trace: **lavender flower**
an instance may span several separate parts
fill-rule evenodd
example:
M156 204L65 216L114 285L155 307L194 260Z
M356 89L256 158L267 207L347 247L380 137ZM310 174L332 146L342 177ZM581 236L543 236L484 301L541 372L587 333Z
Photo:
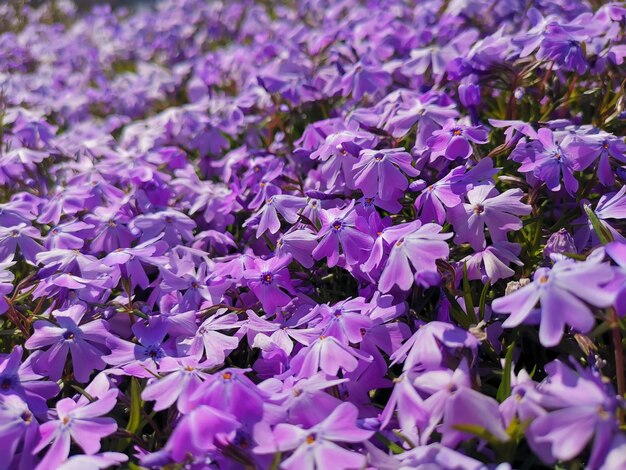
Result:
M294 450L293 454L283 462L284 468L303 469L325 468L329 466L339 466L343 468L357 468L363 466L366 461L365 456L348 450L340 446L336 442L358 443L368 439L374 432L358 428L355 422L359 412L356 407L348 402L338 406L324 421L309 429L304 429L288 424L279 424L273 431L273 439L256 447L253 452L260 454Z
M495 300L492 304L493 311L511 314L503 324L504 328L512 328L526 321L537 303L541 302L541 319L539 336L542 346L553 347L559 343L563 335L563 328L567 325L582 333L590 332L596 322L588 304L597 307L608 307L614 302L614 295L602 288L613 278L612 268L607 264L593 261L577 262L570 260L560 260L551 268L539 268L535 273L532 282L509 295Z
M436 259L446 259L450 251L444 240L450 238L452 234L441 233L441 226L434 224L422 225L416 221L397 228L389 240L393 246L380 278L378 287L381 292L385 293L390 291L394 285L405 291L410 289L414 281L411 265L420 276L426 273L437 274Z
M68 352L71 356L73 372L77 381L84 383L88 381L91 373L95 369L100 370L106 366L101 357L106 349L105 343L110 335L105 321L100 319L84 322L82 321L86 313L85 307L77 305L64 310L59 310L54 312L55 323L44 320L39 320L34 323L35 332L25 343L25 348L32 349L49 348L35 358L33 364L35 370L47 375L54 380L60 379L67 360Z
M520 189L511 189L499 195L494 187L489 185L480 185L469 191L467 195L468 202L455 207L450 213L449 218L456 231L455 241L458 243L467 242L477 251L487 247L483 228L488 227L492 241L497 242L507 241L507 232L514 230L518 230L523 226L522 222L517 216L530 214L531 207L519 201L523 194Z
M56 418L41 425L39 429L40 440L33 452L38 452L50 445L43 459L38 465L38 469L57 467L68 457L72 440L82 448L85 453L89 455L94 454L100 450L100 440L118 430L114 419L101 416L111 411L116 403L117 390L112 389L93 403L79 404L70 398L64 398L57 403L56 410Z

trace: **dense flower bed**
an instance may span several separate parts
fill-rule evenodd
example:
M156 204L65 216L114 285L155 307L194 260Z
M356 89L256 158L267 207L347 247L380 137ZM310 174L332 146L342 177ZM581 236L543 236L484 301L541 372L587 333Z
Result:
M10 2L0 5L0 450L0 469L162 468L277 469L524 468L626 468L625 393L622 332L626 329L626 113L626 7L597 1L443 0L408 2L398 0L277 2L172 0L134 11L100 6L83 15L68 1L58 0L34 9Z

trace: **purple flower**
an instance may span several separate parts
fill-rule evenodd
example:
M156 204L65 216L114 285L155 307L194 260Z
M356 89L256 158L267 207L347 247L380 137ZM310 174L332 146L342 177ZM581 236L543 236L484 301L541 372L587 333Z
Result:
M585 169L596 161L598 161L597 170L597 174L601 183L606 186L611 186L615 184L615 179L614 172L611 165L611 158L620 163L626 163L626 143L622 140L610 134L602 132L598 134L586 135L581 136L569 145L568 149L575 157L581 170Z
M603 194L597 204L593 211L601 223L612 235L616 241L626 242L626 238L606 220L611 219L621 220L626 218L626 186L622 186L622 188L616 193ZM574 239L579 250L585 249L590 239L592 239L595 245L598 241L597 235L591 222L586 213L581 218L573 222L574 226L583 221L583 225L574 234ZM587 203L583 200L583 204Z
M448 233L441 233L442 227L436 224L421 225L418 220L398 227L388 241L393 244L389 257L380 277L378 285L379 290L383 293L389 292L396 284L402 291L408 291L414 283L414 276L410 266L415 270L416 274L423 275L424 273L437 274L436 260L448 258L449 248L445 240L453 235Z
M188 458L190 454L199 457L204 456L207 452L215 450L220 442L226 442L233 439L236 431L241 425L232 415L217 408L204 405L199 405L190 410L180 421L176 426L165 447L175 461L180 462Z
M499 195L494 186L488 185L479 185L470 190L467 194L468 203L464 203L451 210L448 216L456 231L455 242L459 243L468 242L475 250L479 251L487 247L484 232L485 225L489 228L489 232L493 242L507 241L507 232L514 230L519 230L524 225L517 216L530 214L531 206L521 203L520 198L524 196L520 189L510 189Z
M341 370L348 372L356 370L360 362L369 362L372 360L371 356L363 353L358 350L340 342L336 337L321 335L307 347L302 349L292 360L292 366L298 378L305 378L313 376L320 370L331 376L335 376Z
M108 364L120 367L127 374L139 377L152 377L156 372L161 359L169 355L164 343L168 325L162 318L156 317L147 322L139 321L132 326L132 331L137 339L137 343L126 341L113 335L106 340L106 345L111 351L109 355L102 358Z
M197 310L204 299L213 305L219 303L224 293L231 285L230 281L214 273L206 274L209 268L208 263L202 263L197 269L193 262L188 260L180 260L178 261L172 260L170 269L165 266L160 266L160 271L162 278L161 288L166 292L174 292L172 291L185 292L179 300L179 306L182 311Z
M358 100L362 98L365 94L380 94L380 90L385 90L392 80L390 74L379 66L374 64L358 62L341 78L341 84L343 96L352 95L353 99Z
M89 380L91 372L95 369L99 370L105 367L102 357L106 349L105 344L110 335L106 322L100 319L82 322L87 310L83 305L76 305L63 310L58 310L54 312L55 323L45 320L39 320L34 323L34 333L25 343L26 349L37 349L48 347L48 349L38 355L33 361L34 370L47 375L54 380L61 378L68 354L71 354L74 377L78 382L85 383Z
M280 390L272 394L271 401L277 403L281 410L285 410L290 423L310 427L316 425L330 415L335 408L342 403L339 399L324 391L349 380L347 379L339 379L327 380L322 372L310 377L298 380L291 378L287 379ZM272 378L266 382L265 387L273 384L276 380ZM265 384L261 384L262 389Z
M56 418L43 424L39 428L40 440L33 452L38 452L50 445L49 449L37 468L41 470L48 468L56 468L68 457L72 439L88 456L97 453L100 449L100 440L118 430L115 419L101 416L111 411L116 403L117 390L112 389L93 403L80 404L69 398L65 398L59 401L56 406Z
M472 153L471 143L484 144L488 142L488 133L483 127L472 127L457 123L453 119L448 119L441 130L434 131L432 137L426 142L433 152L433 157L444 156L449 160L454 160L458 158L467 159Z
M247 281L248 286L260 301L265 311L270 314L275 313L278 308L287 305L291 300L290 296L285 293L285 291L292 295L297 295L293 288L287 267L293 258L289 255L285 257L274 257L268 260L255 259L251 268L244 273L244 277Z
M75 455L70 457L60 465L57 470L80 470L87 468L98 470L120 465L128 460L128 456L118 452L105 452L100 454L86 455Z
M83 248L85 236L95 226L79 221L75 220L73 221L57 225L51 229L46 237L44 245L46 249L50 250L59 249L78 249Z
M626 315L626 243L618 242L611 242L605 246L607 255L617 264L615 278L608 287L613 289L617 293L616 296L615 307L618 315L622 317Z
M459 451L456 451L438 443L433 443L425 446L418 446L412 449L399 454L398 458L406 468L444 468L470 470L480 470L484 469L484 463L466 455Z
M206 362L212 362L216 365L223 363L227 355L239 346L239 339L219 332L221 330L233 330L241 325L237 320L237 315L232 313L227 313L223 310L217 312L205 320L200 326L193 337L187 340L179 341L179 348L184 351L187 355L195 356L200 360L206 353Z
M433 132L440 129L450 119L458 117L458 112L453 105L448 103L444 104L440 102L439 97L435 94L428 93L428 94L420 96L401 94L402 100L397 106L394 113L385 120L383 128L395 138L400 138L405 136L417 122L418 126L416 148L419 150L426 146L427 139L432 136Z
M178 410L183 413L187 413L192 410L194 406L191 397L201 384L210 375L203 370L210 367L212 363L205 364L200 362L194 357L176 359L165 356L159 363L159 378L151 380L143 391L141 396L143 400L154 401L154 410L158 411L170 408L176 401Z
M1 395L0 400L0 449L2 451L3 461L0 465L0 468L6 469L11 468L34 468L34 461L33 451L38 439L38 430L39 426L37 421L31 412L28 406L21 398L16 395ZM16 458L16 454L21 445L21 455Z
M130 290L133 291L138 286L145 290L149 284L149 279L146 273L145 265L150 265L157 266L165 264L168 259L161 254L165 251L166 244L160 241L161 235L155 239L148 240L139 244L133 248L118 248L108 254L102 259L102 263L107 266L118 266L123 277L129 280L130 284Z
M283 257L290 255L305 268L312 268L314 261L311 255L313 250L317 245L316 239L316 235L309 230L305 228L290 231L281 236L276 243L276 251L275 253L277 257Z
M442 178L425 187L415 201L415 207L419 214L419 219L424 223L434 222L441 225L445 222L447 211L452 208L458 205L462 202L462 195L466 193L467 188L467 184L464 179L465 173L463 167L457 167Z
M310 321L314 318L321 318L319 322L315 321L315 328L321 330L325 336L333 336L344 344L348 343L357 344L361 342L363 336L372 325L371 319L364 314L370 307L363 298L358 298L354 299L347 299L332 305L320 305L312 309L311 312L300 320L300 324L314 324Z
M350 189L355 188L354 183L354 172L353 168L357 160L360 151L364 148L373 148L379 140L374 135L363 131L345 130L343 131L334 133L327 136L324 142L317 150L312 153L310 157L322 161L320 170L327 188L343 190L343 185Z
M34 240L42 238L39 231L34 227L22 223L18 225L10 227L0 227L0 259L5 259L14 255L17 248L26 261L32 264L36 264L36 255L44 249Z
M342 403L323 421L310 429L304 429L290 424L282 423L277 425L272 432L274 438L259 444L253 451L259 454L272 454L278 451L283 452L294 450L293 454L281 463L281 467L286 469L311 470L318 468L362 468L366 463L365 455L351 451L340 446L335 442L359 443L367 440L375 433L355 426L358 415L358 410L352 403Z
M459 357L466 357L469 364L473 363L477 355L478 341L472 334L451 324L438 321L434 321L423 325L399 348L391 355L392 363L404 362L403 370L408 371L418 366L425 369L434 369L442 367L455 368L458 364Z
M264 412L264 402L267 397L266 393L252 382L245 374L249 369L228 368L206 377L205 381L200 385L191 397L195 406L206 405L230 414L243 424L250 425L258 422L262 419Z
M5 313L8 309L8 303L5 296L9 294L13 291L13 287L12 283L14 279L14 274L8 269L15 264L12 254L5 259L0 262L0 314Z
M578 169L576 162L562 142L555 142L554 132L549 129L543 128L538 131L538 140L516 147L510 158L523 164L519 168L519 172L526 173L530 172L539 180L545 182L547 187L552 191L560 191L562 178L566 191L572 196L577 190L579 185L572 172Z
M536 418L527 430L526 435L532 450L547 464L551 464L557 460L568 461L579 455L593 439L591 455L587 465L591 468L597 468L609 450L612 438L618 431L616 416L618 401L610 386L606 384L598 374L585 369L576 364L576 371L559 361L554 361L544 367L549 377L538 386L539 395L538 402L549 412Z
M129 210L124 210L116 206L105 208L101 207L95 208L94 213L85 217L85 221L95 227L95 235L91 241L90 248L92 253L98 253L102 252L109 253L116 249L130 247L131 243L136 237L131 232L128 225L132 218Z
M312 253L314 259L328 258L327 262L329 267L337 265L339 258L339 245L342 249L348 265L352 265L362 261L372 244L372 238L361 228L364 223L363 219L359 217L354 209L354 200L345 209L331 209L321 212L320 216L324 224L318 233L319 243Z
M22 363L23 350L21 346L15 346L10 354L6 355L0 356L0 396L16 395L26 402L30 410L36 415L41 417L45 416L48 409L46 401L59 393L59 386L54 382L42 380L42 376L35 373L32 368L32 359L37 356L31 355Z
M514 275L515 271L509 267L510 263L519 266L523 266L522 262L518 257L521 251L521 245L503 241L499 241L481 251L467 257L462 260L467 266L468 280L479 279L484 281L488 280L493 284L501 279L505 279Z
M543 251L544 257L549 258L566 253L577 253L577 251L574 240L570 234L563 228L556 232L551 234L547 241Z
M392 198L394 193L398 190L405 191L408 186L408 181L402 172L413 177L417 176L420 172L411 165L412 161L412 156L401 148L394 149L372 150L361 150L359 162L354 165L355 175L355 184L358 189L361 189L366 197L372 197L378 194L383 200L388 200Z
M477 427L486 431L499 442L508 442L510 438L503 425L498 406L498 402L494 399L468 387L462 387L447 400L443 421L440 431L443 437L442 444L452 448L474 435L457 430L457 426L468 425Z
M144 242L156 238L163 233L163 240L171 246L175 246L184 241L192 241L194 238L192 231L196 227L196 223L186 215L171 209L151 214L141 215L135 218L130 224L132 229L138 230L141 234L141 241Z
M589 305L603 308L612 305L615 295L602 287L613 279L614 274L610 265L594 261L578 262L567 259L556 262L553 268L540 268L535 272L533 282L506 296L493 301L492 308L495 312L510 314L503 324L504 328L512 328L526 321L530 316L537 303L541 302L541 317L539 336L541 344L547 347L556 346L562 338L564 326L568 325L582 333L590 332L595 323L595 318Z
M581 42L586 38L586 34L570 32L562 28L558 27L556 28L550 28L545 35L538 54L538 57L552 60L565 70L577 72L580 75L584 74L588 66Z
M278 194L268 198L265 204L261 210L244 224L245 227L252 221L258 221L256 233L256 237L260 238L268 229L271 234L277 233L280 229L281 225L278 216L279 212L287 222L294 225L299 219L299 211L303 209L306 205L306 198L288 195Z

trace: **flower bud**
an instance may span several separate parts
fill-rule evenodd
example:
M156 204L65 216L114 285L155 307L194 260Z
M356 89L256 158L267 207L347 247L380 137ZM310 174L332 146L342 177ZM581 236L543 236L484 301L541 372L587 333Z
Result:
M574 240L570 234L565 229L561 229L557 232L552 234L549 238L546 244L543 252L545 258L550 258L552 254L577 253Z

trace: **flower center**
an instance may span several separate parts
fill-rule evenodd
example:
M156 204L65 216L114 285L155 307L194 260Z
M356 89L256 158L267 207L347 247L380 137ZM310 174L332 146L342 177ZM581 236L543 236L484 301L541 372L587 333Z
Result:
M314 443L315 443L316 439L316 435L313 433L306 437L306 443L310 445Z
M32 414L27 410L23 412L20 417L24 422L29 423L32 421Z
M302 391L300 389L296 388L294 388L292 392L293 392L293 396L295 397L299 397L302 393Z
M232 379L232 375L233 376L231 372L224 372L223 374L222 372L222 377L224 380L228 380L228 381Z
M273 277L271 273L263 273L262 276L262 283L268 285L272 283L273 279Z
M66 416L62 418L62 424L64 425L68 425L70 421L70 417Z
M6 391L10 389L12 385L12 381L10 377L7 377L2 380L0 387L2 390Z
M172 224L173 222L173 218L170 216L166 216L165 218L165 222L169 224Z
M454 128L452 131L452 135L454 136L458 136L462 135L462 130L459 128Z
M403 237L398 240L397 241L395 244L396 247L398 247L402 246L405 240L404 241L404 237Z
M379 162L380 161L382 161L385 155L379 152L374 155L374 159Z
M484 213L484 209L485 210L484 206L480 204L476 204L474 207L474 211L476 214L480 214Z
M66 340L70 340L74 339L75 335L74 333L68 330L66 330L63 334L63 338Z
M147 351L150 358L155 359L159 357L160 355L158 347L150 346Z
M538 281L541 284L546 284L548 282L549 278L549 276L547 275L541 275Z
M333 222L332 226L334 230L338 232L339 231L341 230L343 225L341 221L337 220Z

